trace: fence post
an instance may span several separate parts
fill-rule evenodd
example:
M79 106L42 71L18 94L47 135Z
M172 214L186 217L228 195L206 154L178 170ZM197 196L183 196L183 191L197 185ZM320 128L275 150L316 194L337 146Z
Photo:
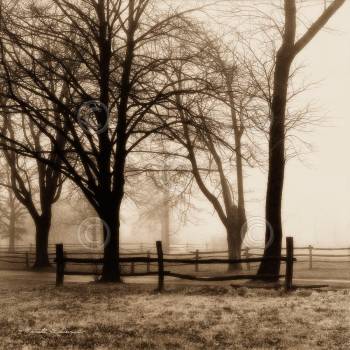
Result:
M64 255L63 244L56 244L56 286L60 286L63 285L64 277L64 264L65 266L64 259Z
M158 291L161 292L164 290L164 268L163 255L162 242L160 241L156 241L157 254L158 262Z
M151 272L150 271L150 261L148 260L147 263L147 273ZM147 254L147 259L149 259L150 259L150 252L148 249Z
M290 291L292 289L293 285L293 269L294 251L293 253L294 246L293 241L293 237L287 237L286 240L286 252L287 256L286 265L285 287L286 291Z
M26 268L29 269L29 254L27 251L25 254L25 258Z
M195 268L195 272L198 272L199 270L199 263L198 265L199 257L199 252L198 248L195 252L195 261L196 259Z
M245 250L245 258L248 259L249 259L249 247L246 247ZM247 262L247 270L250 271L250 264L251 263Z
M308 246L309 252L309 269L311 270L313 266L312 265L312 251L313 247L310 245Z

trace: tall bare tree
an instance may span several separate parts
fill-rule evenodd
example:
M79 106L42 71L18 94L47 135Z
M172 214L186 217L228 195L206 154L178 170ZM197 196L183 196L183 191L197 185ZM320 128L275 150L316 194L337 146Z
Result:
M174 92L171 85L162 78L162 66L168 62L168 53L160 48L162 39L170 35L174 27L187 24L182 19L187 11L180 12L160 6L158 1L142 0L51 0L47 2L28 6L17 1L14 11L3 10L1 16L1 63L5 73L2 80L6 83L5 95L14 105L13 110L19 110L54 143L56 133L65 137L66 148L55 147L60 163L47 160L40 152L33 153L25 143L2 136L16 148L16 152L36 158L68 177L81 189L104 223L104 259L102 281L120 281L119 257L120 209L124 195L125 171L128 156L141 142L164 126L152 111ZM52 111L44 111L37 101L38 97L45 99L53 106ZM46 77L54 78L60 88L51 90L47 85ZM69 98L62 100L58 96L62 90L67 90ZM23 98L27 93L32 97L29 101Z
M177 94L173 100L173 104L169 109L171 114L177 114L180 123L169 129L168 140L176 140L185 152L178 155L189 162L192 174L200 190L213 207L218 215L226 230L229 255L230 259L238 259L241 255L241 249L247 228L246 221L244 186L244 165L253 166L256 162L254 146L250 138L250 129L255 126L251 119L255 117L256 112L251 105L257 90L251 82L250 76L244 65L240 63L238 58L241 53L231 48L219 37L204 30L200 24L193 22L191 26L191 32L187 31L183 40L176 44L180 46L177 52L183 52L169 70L168 79L178 84L177 89L181 91L186 87L191 86L192 94ZM239 264L230 264L229 270L240 269ZM175 155L169 152L170 157Z
M277 257L281 256L282 237L282 228L281 211L285 164L285 143L286 121L286 112L289 80L292 64L296 56L306 47L337 11L345 2L345 0L333 0L331 4L325 9L321 15L307 30L304 34L297 38L297 13L296 0L284 0L284 28L280 31L282 36L282 43L276 55L275 63L271 110L271 117L269 137L269 165L268 180L266 200L266 243L268 243L265 248L264 257ZM258 274L263 275L275 276L279 275L280 267L280 263L277 259L276 261L265 261L261 263Z

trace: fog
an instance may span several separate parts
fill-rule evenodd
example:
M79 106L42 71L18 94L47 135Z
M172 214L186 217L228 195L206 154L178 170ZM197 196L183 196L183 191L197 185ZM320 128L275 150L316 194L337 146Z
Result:
M350 164L346 156L350 143L348 135L350 130L350 119L348 115L348 106L350 78L350 3L347 2L328 24L327 29L317 36L300 55L297 61L304 66L299 76L300 81L317 82L312 88L297 98L301 105L311 101L316 112L323 119L320 124L301 134L301 138L312 145L312 149L288 161L286 171L283 204L283 218L284 234L294 236L297 245L312 244L316 246L349 246L350 216L349 184ZM172 217L171 228L171 244L188 243L225 246L225 231L215 212L205 199L199 193L193 204L198 208L191 215L191 220L181 225L175 212ZM267 169L250 169L245 171L247 199L248 234L246 240L246 244L262 246L265 225L264 216ZM126 201L123 213L121 242L152 242L159 237L159 225L155 222L140 228L138 211L132 203ZM62 209L60 203L55 213L55 221L53 225L53 233L50 240L54 242L69 240L74 236L76 228L73 224L68 235L62 233L62 225L59 224L71 209ZM319 15L319 9L308 9L311 15ZM28 220L29 231L34 232L32 223ZM30 240L35 237L27 237L26 240Z
M347 158L347 152L350 148L349 88L350 84L350 3L347 2L344 7L329 23L327 27L301 54L297 61L305 66L298 79L316 83L311 89L298 98L302 104L312 101L317 113L323 117L319 126L312 126L312 130L301 136L305 141L311 143L312 147L310 151L288 161L284 188L283 213L284 234L294 236L297 245L312 244L316 246L333 247L349 247L350 227L350 162ZM247 238L250 245L262 245L264 228L264 210L267 173L262 170L252 170L246 175L247 207L247 215L251 222L250 233ZM220 245L225 244L225 231L211 207L204 200L196 204L203 210L195 214L196 218L194 224L189 223L172 236L173 242L215 242ZM139 237L136 231L128 227L125 230L124 238Z

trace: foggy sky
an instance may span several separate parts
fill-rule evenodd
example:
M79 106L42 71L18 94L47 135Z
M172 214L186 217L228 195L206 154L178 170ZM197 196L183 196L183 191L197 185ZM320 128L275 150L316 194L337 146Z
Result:
M327 117L322 126L312 128L312 132L302 135L303 139L313 144L313 151L302 156L302 161L296 158L287 163L283 204L283 226L285 235L294 235L297 245L313 244L315 246L350 246L350 160L347 156L350 145L350 118L348 105L350 101L350 0L345 4L329 23L327 27L332 29L321 32L298 57L297 61L306 66L299 78L311 82L319 81L318 85L300 97L300 104L312 101L320 114ZM260 170L248 171L246 179L247 215L251 228L247 242L248 246L263 245L265 198L267 173ZM173 244L180 241L194 243L220 241L224 244L226 234L221 222L207 201L203 199L200 203L196 203L202 210L195 214L194 223L189 223L170 238ZM156 239L157 232L151 232L149 239L142 237L138 229L136 210L125 208L127 212L122 227L122 241L142 241ZM317 15L317 11L310 10L312 15Z
M318 112L327 118L320 127L312 127L312 131L301 137L312 144L313 148L310 153L302 156L302 161L294 159L287 163L284 192L283 223L285 235L294 235L297 245L312 244L316 246L350 246L350 159L347 154L350 149L350 117L349 113L350 93L350 2L348 1L332 19L325 30L320 33L300 55L296 60L306 66L299 78L312 82L319 82L312 90L304 93L300 99L301 103L312 101ZM250 243L254 245L262 241L263 237L265 195L267 174L256 169L246 180L246 188L248 192L247 214L248 218L253 216ZM217 238L225 239L224 229L212 209L205 202L201 204L207 209L197 215L196 224L184 227L174 240L193 241L211 240Z

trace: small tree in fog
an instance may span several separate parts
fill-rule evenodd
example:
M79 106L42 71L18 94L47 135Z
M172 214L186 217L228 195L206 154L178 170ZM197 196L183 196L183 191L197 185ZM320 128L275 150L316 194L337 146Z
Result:
M25 226L25 220L28 214L25 207L18 201L12 189L11 183L10 172L9 168L6 165L1 168L1 179L0 185L1 189L0 196L0 226L1 224L0 239L8 239L8 248L9 252L15 252L16 242L22 240L24 236L28 234L28 232Z
M17 200L26 208L32 219L35 225L35 247L36 245L34 268L39 269L50 266L48 252L49 235L52 221L52 208L54 203L59 199L62 189L64 177L60 172L48 165L48 163L53 163L59 166L60 161L55 150L64 148L65 141L60 133L53 134L51 140L47 138L41 130L35 124L32 120L28 120L21 114L16 115L16 119L7 110L2 112L3 122L1 133L5 138L3 145L3 157L9 172L9 178L12 191ZM26 149L35 154L42 154L42 160L29 158L16 151L9 140L17 140L26 141ZM46 108L48 111L48 104Z

